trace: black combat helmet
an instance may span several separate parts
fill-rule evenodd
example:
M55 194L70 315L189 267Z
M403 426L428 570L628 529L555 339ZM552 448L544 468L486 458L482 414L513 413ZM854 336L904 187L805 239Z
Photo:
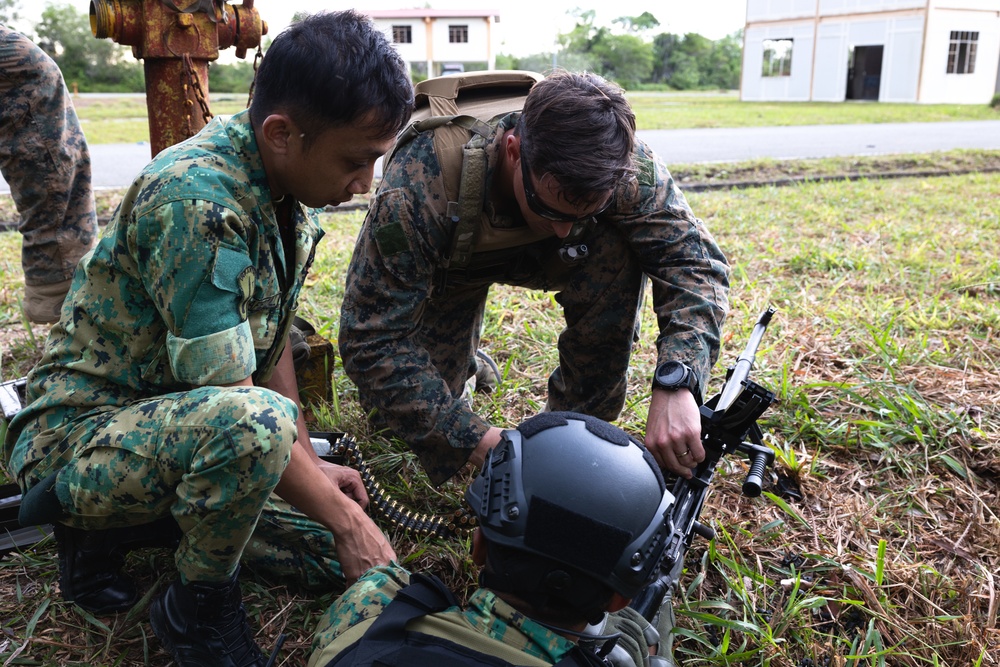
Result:
M551 412L528 419L515 430L505 430L500 443L490 452L482 471L466 491L466 498L489 545L498 545L509 552L538 556L519 568L512 562L526 559L508 557L500 572L483 572L482 583L491 588L526 595L530 593L552 594L577 608L586 607L587 616L597 612L595 599L586 602L571 591L597 583L630 599L654 577L667 543L669 514L674 497L666 490L660 470L646 448L621 430L597 418L569 412ZM536 596L535 603L546 604Z

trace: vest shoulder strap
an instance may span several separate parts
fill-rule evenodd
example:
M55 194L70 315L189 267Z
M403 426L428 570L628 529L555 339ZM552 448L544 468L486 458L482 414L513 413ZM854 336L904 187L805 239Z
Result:
M456 230L449 255L449 266L466 266L471 258L478 232L486 191L487 163L484 146L495 130L492 122L498 117L521 109L529 91L543 77L538 73L516 70L491 70L438 77L419 82L415 87L415 111L410 123L400 134L385 163L390 160L401 147L423 132L434 130L434 143L449 204L447 215L456 221Z
M327 663L326 667L365 667L370 666L393 667L413 667L419 665L433 665L437 667L464 667L474 665L481 667L515 667L512 663L479 651L473 647L458 644L441 637L406 630L407 624L416 618L439 612L458 604L454 595L435 575L411 574L410 584L397 592L396 596L382 611L360 640L343 651ZM602 667L606 664L590 651L575 646L554 667Z

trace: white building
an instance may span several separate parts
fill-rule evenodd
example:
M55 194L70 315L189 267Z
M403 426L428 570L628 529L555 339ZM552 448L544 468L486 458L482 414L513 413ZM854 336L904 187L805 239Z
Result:
M987 104L1000 87L1000 0L747 0L741 91L742 101L840 101L858 99L898 102Z
M456 65L476 64L475 68L495 69L496 48L497 42L494 32L495 23L499 21L499 12L495 10L472 10L402 9L398 10L363 10L391 40L403 58L415 69L419 70L427 76L436 76Z

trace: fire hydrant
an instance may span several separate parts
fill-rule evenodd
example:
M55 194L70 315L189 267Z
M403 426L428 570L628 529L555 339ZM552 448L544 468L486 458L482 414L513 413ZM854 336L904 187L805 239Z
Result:
M220 50L235 46L237 58L244 58L248 49L257 48L268 28L252 5L254 0L244 0L241 6L230 5L220 0L91 0L89 13L92 33L98 38L110 38L119 44L131 46L134 57L143 60L152 157L164 149L191 136L203 127L211 116L208 104L208 62L218 59Z

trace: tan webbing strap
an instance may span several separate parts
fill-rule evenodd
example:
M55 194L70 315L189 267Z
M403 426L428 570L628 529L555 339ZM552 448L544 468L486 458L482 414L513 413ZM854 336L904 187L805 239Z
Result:
M434 116L419 120L412 121L400 132L392 149L385 159L384 164L390 162L400 147L411 141L421 133L430 130L435 130L450 124L460 127L466 132L471 132L487 138L493 132L489 125L472 116L461 114L444 116Z
M483 142L474 140L464 147L457 211L458 222L452 242L449 265L459 267L468 265L476 239L476 232L479 226L479 220L483 210L483 199L486 189L487 162Z
M447 215L455 221L456 227L448 260L443 268L467 266L471 259L480 227L486 190L487 160L484 146L496 131L488 121L522 108L528 92L543 76L533 72L510 70L494 70L428 79L415 85L415 110L411 122L401 133L384 163L391 161L398 150L422 132L434 130L434 145L440 167L448 204Z

